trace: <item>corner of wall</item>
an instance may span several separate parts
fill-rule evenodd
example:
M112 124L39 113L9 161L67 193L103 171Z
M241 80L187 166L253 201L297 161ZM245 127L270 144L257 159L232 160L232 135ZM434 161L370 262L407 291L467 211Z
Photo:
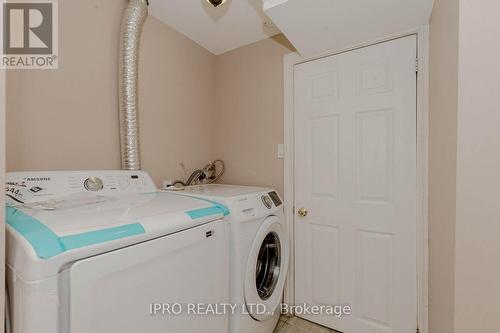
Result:
M436 0L430 23L430 62L429 93L430 97L429 128L429 329L429 333L454 333L455 299L455 243L456 221L457 141L458 83L458 3L454 0Z

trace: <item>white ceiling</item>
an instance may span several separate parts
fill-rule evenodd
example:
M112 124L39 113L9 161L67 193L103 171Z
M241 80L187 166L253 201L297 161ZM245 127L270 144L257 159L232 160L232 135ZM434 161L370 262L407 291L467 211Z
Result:
M337 50L381 38L404 32L417 27L428 24L433 6L434 0L315 0L311 1L297 0L264 0L264 8L266 13L302 55L306 56L320 53L331 50Z
M210 5L204 0L150 0L149 13L213 53L218 55L236 48L262 40L279 33L275 26L270 28L264 26L264 22L268 20L262 9L262 0L230 0L216 8Z

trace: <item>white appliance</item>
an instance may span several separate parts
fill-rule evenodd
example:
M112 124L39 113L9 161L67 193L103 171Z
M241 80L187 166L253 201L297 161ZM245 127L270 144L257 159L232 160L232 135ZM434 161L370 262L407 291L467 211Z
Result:
M231 333L272 333L280 316L283 290L289 262L289 243L284 222L282 201L275 190L263 188L212 184L199 186L188 187L178 193L184 196L192 196L219 203L227 207L230 212L229 218L231 234L230 261L230 299L232 304L236 305L235 313L229 317L229 329Z
M62 172L19 172L7 174L6 194L10 197L7 209L7 270L13 333L102 333L227 332L228 316L192 315L187 308L190 304L228 303L229 263L229 233L225 217L229 213L224 206L197 199L157 191L152 180L144 171L92 171Z

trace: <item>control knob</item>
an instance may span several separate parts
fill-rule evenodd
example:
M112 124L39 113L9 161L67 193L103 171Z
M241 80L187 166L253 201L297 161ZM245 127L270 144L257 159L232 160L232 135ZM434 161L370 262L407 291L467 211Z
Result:
M263 195L261 198L262 201L265 206L269 209L273 208L272 207L272 202L270 197L266 195Z
M103 189L103 183L101 179L97 177L88 177L84 182L84 186L86 190L95 192Z

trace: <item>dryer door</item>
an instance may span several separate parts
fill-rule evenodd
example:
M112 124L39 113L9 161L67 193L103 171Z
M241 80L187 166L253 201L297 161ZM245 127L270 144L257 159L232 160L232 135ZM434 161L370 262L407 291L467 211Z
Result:
M270 216L264 222L257 234L251 249L249 256L245 278L245 300L248 313L255 319L259 321L264 321L270 318L276 311L280 311L279 306L281 302L284 285L288 267L289 257L289 240L277 216Z

